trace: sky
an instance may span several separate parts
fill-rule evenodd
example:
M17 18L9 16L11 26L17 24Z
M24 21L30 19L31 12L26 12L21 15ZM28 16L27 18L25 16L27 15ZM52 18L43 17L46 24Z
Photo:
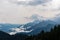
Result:
M0 23L7 23L18 24L22 24L32 21L30 20L34 20L30 18L34 16L32 15L38 15L39 17L43 17L43 19L52 19L53 17L53 19L57 18L57 15L60 15L60 0L0 0ZM59 17L58 16L58 18L59 18Z

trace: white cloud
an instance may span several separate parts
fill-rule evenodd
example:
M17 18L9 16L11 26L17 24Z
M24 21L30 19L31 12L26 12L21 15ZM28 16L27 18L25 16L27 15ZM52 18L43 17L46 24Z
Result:
M18 0L0 0L0 23L13 23L13 24L16 23L16 24L25 23L30 21L27 21L27 19L24 18L24 17L30 17L31 15L33 15L33 14L38 14L39 16L42 16L45 17L47 19L47 18L52 18L56 16L56 14L60 14L60 6L59 6L60 5L60 0L52 0L52 1L48 0L46 1L46 0L44 1L44 0L31 0L31 1L28 1L26 0L26 1L18 1ZM27 1L27 4L29 3L29 5L25 5L26 3L25 2ZM24 5L22 4L22 2L24 2ZM19 5L16 4L19 3ZM42 3L39 2L41 1ZM30 3L32 4L30 5ZM33 6L34 4L35 6ZM46 2L49 1L49 2ZM21 4L20 4L21 3Z
M23 32L28 33L32 31L33 30L28 31L24 29L26 28L12 28L11 31L13 31L8 34L13 35L17 33Z

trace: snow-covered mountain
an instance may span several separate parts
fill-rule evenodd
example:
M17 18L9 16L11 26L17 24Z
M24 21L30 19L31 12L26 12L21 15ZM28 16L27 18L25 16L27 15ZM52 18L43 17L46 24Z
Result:
M36 19L36 21L25 24L17 28L12 28L10 34L13 35L11 34L22 33L26 33L30 35L35 35L39 33L43 30L46 31L50 31L51 28L54 28L54 24L55 26L56 24L57 23L49 20L41 21L37 21Z
M54 28L54 25L58 24L57 23L53 21L49 20L45 20L44 17L40 16L35 14L36 15L33 15L29 18L26 19L34 20L30 22L25 24L0 24L0 30L1 30L10 34L11 35L18 33L24 33L34 35L32 34L37 34L43 30L46 31L50 31L51 28Z

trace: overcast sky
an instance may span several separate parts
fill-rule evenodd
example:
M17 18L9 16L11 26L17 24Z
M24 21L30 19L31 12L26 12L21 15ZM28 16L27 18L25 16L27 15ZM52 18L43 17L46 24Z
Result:
M50 19L56 17L56 15L60 14L60 0L0 0L0 23L9 23L18 24L22 24L30 21L32 21L27 19L24 17L28 17L28 18L35 14L36 14L40 16L44 17L44 19Z

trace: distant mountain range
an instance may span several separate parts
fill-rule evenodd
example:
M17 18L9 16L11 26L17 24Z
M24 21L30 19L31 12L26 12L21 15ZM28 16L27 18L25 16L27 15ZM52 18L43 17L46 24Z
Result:
M0 24L0 30L4 31L5 32L9 33L11 28L15 28L20 26L22 25L16 24Z
M55 25L57 25L57 23L49 20L42 21L36 20L35 21L25 24L16 28L12 28L11 32L9 33L11 34L22 33L30 35L36 35L37 34L43 30L46 32L46 31L50 31L51 28L54 28Z
M39 33L40 31L44 30L46 33L46 31L50 31L51 28L54 28L54 25L57 25L57 23L53 21L49 20L41 20L39 19L40 15L39 17L35 15L30 18L31 19L35 18L34 21L24 24L0 24L0 30L1 30L5 32L10 34L11 35L18 33L25 33L31 35L35 35Z

